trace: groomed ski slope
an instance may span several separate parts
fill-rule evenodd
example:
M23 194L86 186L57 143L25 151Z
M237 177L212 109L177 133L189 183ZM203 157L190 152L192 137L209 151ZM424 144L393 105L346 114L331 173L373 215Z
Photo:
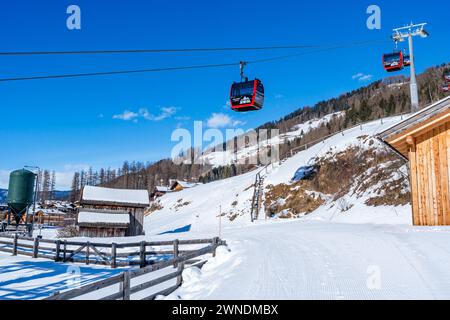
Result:
M249 211L256 171L244 175L200 186L177 193L165 195L161 200L163 208L146 218L145 225L147 236L153 238L173 238L174 234L158 235L161 233L190 225L190 231L178 234L180 238L210 237L219 233L219 223L221 223L221 237L227 240L229 249L221 248L216 258L212 258L201 270L191 268L184 271L184 285L166 299L441 299L450 298L450 252L446 244L450 243L450 228L416 228L411 226L410 207L369 207L364 204L364 199L349 199L354 206L348 212L340 213L328 202L311 214L300 219L284 220L276 219L262 220L250 223ZM375 121L364 126L348 130L296 155L280 165L269 167L265 184L288 183L297 168L305 164L312 158L323 154L330 150L339 151L352 144L360 143L358 137L364 135L373 135L399 121L401 117L395 117L382 121ZM241 212L239 217L231 221L225 217L219 222L220 207L223 212Z
M281 222L259 223L252 226L228 231L224 235L229 243L230 253L223 248L217 257L206 264L202 270L187 270L184 275L185 282L182 287L166 299L265 299L269 300L286 299L450 299L450 255L447 244L450 240L450 231L445 228L431 228L418 230L411 227L367 224L348 224L297 220L290 222Z

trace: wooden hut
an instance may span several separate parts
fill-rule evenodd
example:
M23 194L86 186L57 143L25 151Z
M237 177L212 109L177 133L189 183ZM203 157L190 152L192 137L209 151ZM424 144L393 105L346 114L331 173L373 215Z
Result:
M38 210L37 208L34 218L34 223L41 224L45 224L53 226L64 226L65 224L66 218L68 218L69 214L65 212L63 212L57 209L45 209L39 208Z
M144 234L143 226L145 209L150 205L148 190L135 190L115 189L87 186L83 188L80 204L82 208L79 210L78 223L81 234L88 234L92 237L99 236L97 237L115 236L118 234L128 236L136 236ZM125 223L124 216L128 216L129 218L125 232L123 232ZM87 220L86 215L92 214L93 220ZM98 216L102 214L106 216Z
M171 191L176 192L191 188L197 186L197 184L193 183L186 182L186 181L177 180L173 182L170 188Z
M425 226L450 225L450 171L449 167L450 161L450 96L414 114L410 117L381 133L379 137L400 155L409 160L413 216L413 225Z
M84 211L80 211L78 215L78 223L80 230L80 236L87 237L125 237L130 224L130 216L127 212L107 211L91 211L84 209Z

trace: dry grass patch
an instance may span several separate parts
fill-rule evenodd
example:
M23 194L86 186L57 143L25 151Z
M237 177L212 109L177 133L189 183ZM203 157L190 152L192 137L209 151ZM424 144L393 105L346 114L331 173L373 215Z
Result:
M270 216L277 215L281 218L289 218L303 214L308 214L312 212L322 205L324 201L318 193L310 192L305 189L307 183L300 181L292 185L281 184L274 186L272 185L268 186L265 195L266 214Z
M364 196L368 197L366 204L370 206L388 205L392 206L403 205L410 203L409 181L407 175L402 172L406 163L394 154L381 148L374 139L367 136L361 136L357 138L366 147L352 146L343 151L335 153L331 150L322 157L315 159L315 164L320 166L320 170L312 180L300 181L293 184L282 184L275 186L269 186L266 192L266 213L271 216L276 214L281 218L292 218L304 213L311 213L325 202L320 195L329 195L335 201L342 212L350 210L353 204L346 198L354 196L358 198Z
M146 216L148 216L154 212L161 210L164 208L160 202L159 201L156 201L152 202L149 208L147 208L144 214Z

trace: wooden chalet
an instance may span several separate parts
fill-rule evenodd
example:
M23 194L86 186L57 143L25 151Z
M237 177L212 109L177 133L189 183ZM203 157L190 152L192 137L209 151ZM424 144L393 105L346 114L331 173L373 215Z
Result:
M34 223L44 225L44 224L52 226L63 226L67 224L71 221L71 216L73 217L74 216L66 212L61 211L57 209L47 209L39 208L38 210L37 208L34 218ZM73 219L72 222L73 224Z
M176 192L191 188L197 186L197 184L184 181L178 180L177 180L173 182L170 188L171 191Z
M114 189L89 186L85 186L82 192L78 217L78 224L80 229L80 233L90 237L136 236L144 234L143 224L144 220L144 213L150 204L148 190L136 190ZM87 219L90 214L92 219Z
M450 96L414 114L408 118L379 134L379 138L391 147L400 155L409 160L413 216L413 225L427 226L450 225L450 108Z

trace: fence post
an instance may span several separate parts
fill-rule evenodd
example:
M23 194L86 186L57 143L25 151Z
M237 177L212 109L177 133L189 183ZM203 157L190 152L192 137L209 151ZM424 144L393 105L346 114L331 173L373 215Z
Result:
M218 246L219 242L219 238L218 237L214 237L216 238L213 238L213 257L217 256L216 255L216 250Z
M116 261L117 249L117 245L116 243L112 243L111 250L111 266L112 268L116 268L117 266Z
M144 241L142 241L140 245L140 267L142 268L146 266L146 242Z
M123 296L123 300L130 300L130 273L127 271L123 273L122 292Z
M177 277L177 286L181 286L183 281L183 279L182 274L184 269L185 263L186 262L183 262L179 264L178 269L178 270L180 273Z
M17 254L18 237L18 235L17 234L18 233L14 234L13 247L13 256L16 256Z
M63 262L65 262L66 258L67 244L67 240L64 240L63 251L64 249L63 254Z
M56 243L55 258L55 262L58 262L59 261L60 251L61 240L57 240Z
M33 249L33 258L37 258L38 254L39 246L39 238L36 237L34 240Z
M89 240L86 244L86 265L89 265L90 263L90 244Z
M177 259L179 255L179 241L177 238L173 243L174 247L173 252L174 259ZM174 266L175 268L178 267L178 264L175 260L174 262Z

